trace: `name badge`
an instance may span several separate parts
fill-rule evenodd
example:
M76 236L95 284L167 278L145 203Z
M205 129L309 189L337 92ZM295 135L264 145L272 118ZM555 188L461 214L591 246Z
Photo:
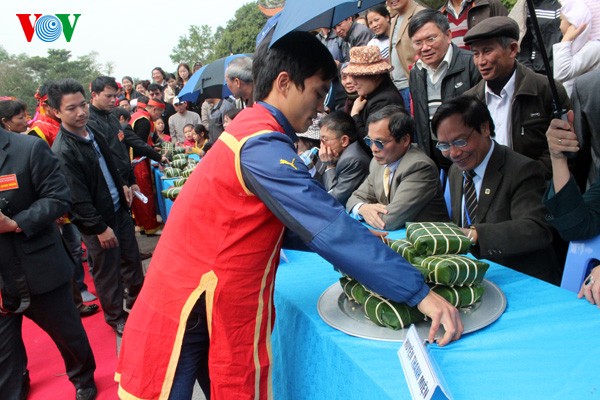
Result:
M419 336L415 326L411 325L401 348L399 349L398 354L408 386L413 400L447 400L451 399L441 382L422 340Z
M17 179L16 174L10 174L8 175L4 175L0 176L0 192L5 191L18 189L19 187Z

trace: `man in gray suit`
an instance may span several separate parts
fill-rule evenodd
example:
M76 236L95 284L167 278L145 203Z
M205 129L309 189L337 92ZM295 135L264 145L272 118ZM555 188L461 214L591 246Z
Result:
M452 219L473 242L471 251L476 257L490 260L551 283L559 283L559 264L552 246L552 231L545 219L545 211L541 201L546 187L542 168L539 163L494 141L495 129L491 114L483 102L473 97L460 96L441 104L432 121L432 128L438 137L438 149L454 163L449 172L448 184L450 189Z
M319 122L321 146L319 152L320 162L317 167L318 172L316 176L324 186L327 191L344 206L348 199L368 175L370 158L357 140L357 132L353 117L341 111L336 111L327 115Z
M377 229L395 230L403 227L406 222L447 221L448 217L436 165L426 154L411 142L415 127L413 119L399 106L389 105L371 115L367 121L368 133L364 140L374 153L368 177L352 195L346 205L347 210L356 218L361 219Z

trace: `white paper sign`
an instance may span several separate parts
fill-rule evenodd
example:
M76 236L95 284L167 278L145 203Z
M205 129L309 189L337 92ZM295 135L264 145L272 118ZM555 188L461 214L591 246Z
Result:
M441 381L438 377L423 341L419 336L415 326L411 325L404 341L398 352L398 354L411 395L413 400L445 400L452 399L442 385Z

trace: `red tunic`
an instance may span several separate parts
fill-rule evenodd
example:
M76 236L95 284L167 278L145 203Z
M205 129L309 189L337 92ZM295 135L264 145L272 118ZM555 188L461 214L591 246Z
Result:
M223 134L188 180L174 204L167 224L153 256L144 286L130 315L122 342L116 377L120 383L119 394L123 399L168 399L177 364L186 323L191 310L202 293L206 293L207 315L210 337L209 367L211 383L211 397L215 399L266 399L272 397L270 336L275 318L273 302L273 288L284 226L264 204L248 190L242 179L240 165L240 150L244 142L252 136L283 129L265 109L256 107L246 110L236 118L244 119L236 126L245 130Z

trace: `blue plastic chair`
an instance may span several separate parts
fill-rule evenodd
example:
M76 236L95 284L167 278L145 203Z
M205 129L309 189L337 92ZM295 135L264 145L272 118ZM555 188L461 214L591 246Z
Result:
M561 283L561 288L569 290L573 292L578 293L583 282L593 267L599 263L600 255L600 235L594 238L584 241L574 241L570 242Z

